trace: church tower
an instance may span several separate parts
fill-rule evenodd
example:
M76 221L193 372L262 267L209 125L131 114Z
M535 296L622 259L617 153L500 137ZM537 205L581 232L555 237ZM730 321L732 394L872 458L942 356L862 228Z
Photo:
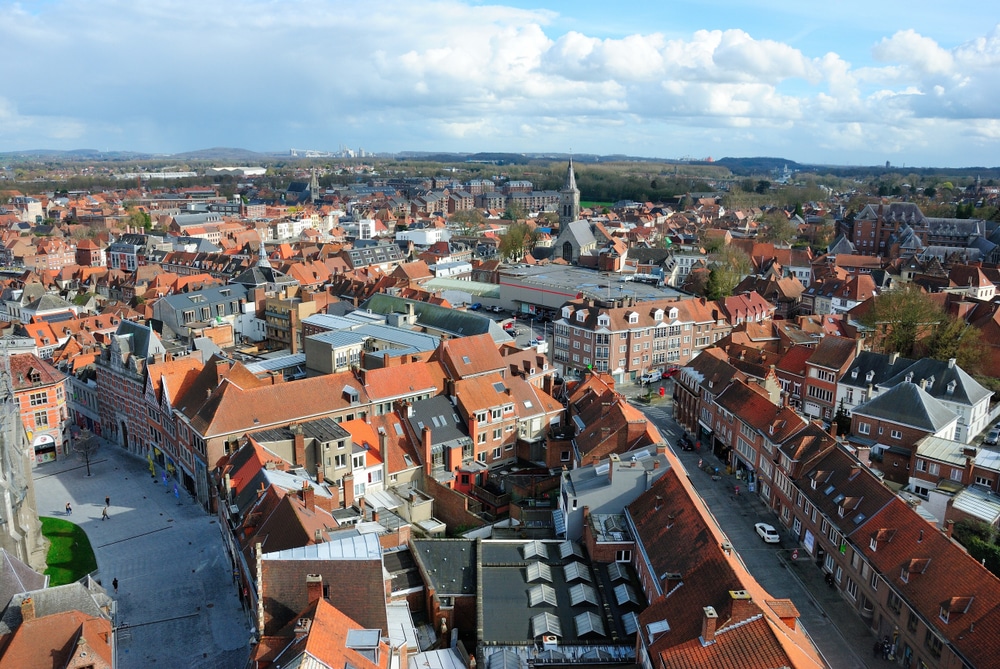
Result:
M320 188L315 167L312 172L309 188L309 198L311 203L314 204L320 195Z
M565 184L563 188L560 192L560 202L559 217L560 227L580 219L580 192L576 185L575 177L572 160L570 159L567 170L567 174Z

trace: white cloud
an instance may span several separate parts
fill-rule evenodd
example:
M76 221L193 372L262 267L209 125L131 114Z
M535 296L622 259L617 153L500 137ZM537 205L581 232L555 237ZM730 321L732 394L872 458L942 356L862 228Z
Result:
M680 31L666 21L610 36L580 21L565 29L573 17L469 0L338 2L315 0L128 3L123 0L60 0L22 5L0 0L0 42L12 56L0 61L0 75L8 101L0 100L0 148L35 146L108 146L146 150L180 150L224 144L266 149L306 145L322 147L363 143L374 149L565 150L616 152L629 145L646 154L656 147L673 147L665 156L699 152L693 143L732 144L753 153L771 153L770 146L833 152L907 150L900 138L910 135L914 146L933 143L935 126L959 137L950 119L967 119L965 134L996 155L995 119L1000 117L1000 90L993 81L1000 63L1000 26L950 49L911 28L874 41L871 62L850 63L837 51L808 52L817 27L804 25L796 37L773 39L752 29Z

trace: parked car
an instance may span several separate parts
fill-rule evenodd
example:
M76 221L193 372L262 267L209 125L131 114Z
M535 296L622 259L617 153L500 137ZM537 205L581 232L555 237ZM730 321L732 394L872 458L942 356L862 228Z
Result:
M989 432L983 443L986 445L997 445L1000 440L1000 426L994 426Z
M681 368L677 367L672 367L667 369L662 372L662 377L665 379L674 377L679 374Z
M503 311L504 310L500 307L495 305L487 308L494 313L502 313Z
M657 369L647 371L640 376L640 382L644 384L649 383L655 382L661 380L663 377L661 370Z
M512 333L516 331L516 327L513 321L511 321L503 324L503 329L509 333Z
M760 522L762 523L756 523L754 527L757 533L765 543L769 543L773 544L780 543L780 537L774 527L769 524Z
M477 311L481 309L482 307L481 303L476 302L470 305L469 305L468 309L473 311Z

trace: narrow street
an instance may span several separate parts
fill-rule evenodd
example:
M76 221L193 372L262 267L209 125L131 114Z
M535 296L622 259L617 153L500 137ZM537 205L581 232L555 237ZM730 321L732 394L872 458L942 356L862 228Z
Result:
M897 664L873 655L874 636L838 591L825 583L823 570L809 558L792 559L792 553L797 547L801 556L806 552L795 543L777 517L755 494L747 492L745 483L726 473L726 465L704 448L702 453L680 450L676 445L685 431L673 418L671 397L672 381L665 384L665 398L654 398L652 406L633 399L646 391L638 386L622 386L622 390L659 430L683 465L690 480L751 574L774 597L790 599L799 611L801 622L830 667L838 669L886 669ZM753 525L758 522L765 522L775 527L781 537L780 544L765 544L756 533ZM705 468L718 467L721 476L717 480L698 466L699 460ZM655 393L660 384L653 384ZM741 493L734 491L739 484Z

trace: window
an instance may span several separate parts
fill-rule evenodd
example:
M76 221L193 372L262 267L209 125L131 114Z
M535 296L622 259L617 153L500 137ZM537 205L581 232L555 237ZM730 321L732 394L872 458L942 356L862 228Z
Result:
M364 468L365 462L365 455L363 454L353 455L352 462L352 467L356 469Z
M569 462L571 454L569 450L565 450L561 452L560 457L560 461L563 462Z
M477 443L482 444L486 443L487 436L485 432L483 432L478 434L477 439Z
M502 453L500 447L497 447L493 449L493 453L492 457L493 459L497 459L501 458Z
M890 590L887 596L886 607L895 614L898 615L901 611L902 602L899 596L894 592Z
M870 434L870 424L863 422L859 422L858 426L858 430L859 434L867 435Z
M891 430L890 434L891 438L896 439L898 440L902 438L902 436L901 431L897 430Z
M498 440L501 438L502 434L502 428L495 428L493 431L493 441Z
M911 611L908 612L907 627L908 631L912 633L916 632L918 625L919 620L915 612Z
M793 531L796 537L800 536L801 532L801 523L800 518L796 517L793 522Z
M873 571L871 575L870 584L873 591L878 591L879 579L878 573Z
M928 474L932 476L938 476L940 473L940 465L937 463L930 462L932 463L928 463Z
M938 659L941 657L942 649L942 641L928 629L925 633L924 645L925 647L933 658Z
M47 427L49 424L47 411L38 411L34 413L34 422L36 427Z
M848 594L852 599L856 600L858 590L856 582L852 579L848 579L847 582L846 590Z
M631 550L616 550L615 562L631 562Z
M30 406L41 406L47 404L48 396L46 391L41 392L35 393L30 394L29 398L30 400Z

